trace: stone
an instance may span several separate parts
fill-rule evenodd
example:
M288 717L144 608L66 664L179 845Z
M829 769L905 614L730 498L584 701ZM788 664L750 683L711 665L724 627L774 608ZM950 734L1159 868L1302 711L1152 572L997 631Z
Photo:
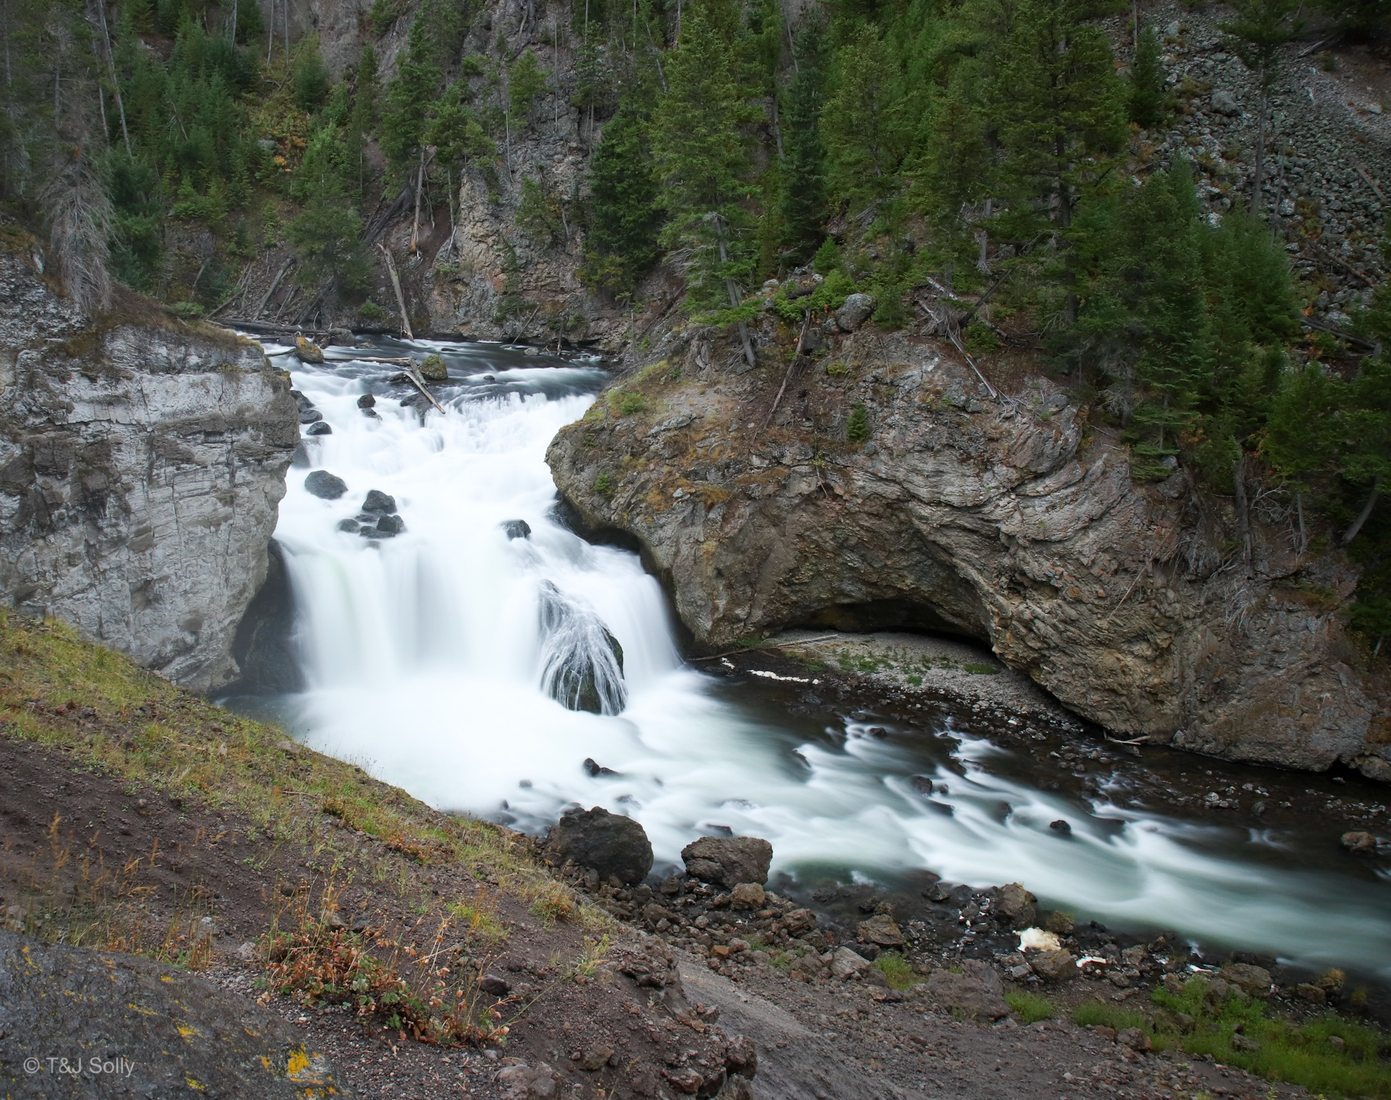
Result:
M1126 1028L1118 1031L1116 1035L1115 1040L1118 1044L1138 1052L1149 1052L1152 1048L1152 1042L1145 1033L1137 1028Z
M549 647L541 678L543 690L568 709L600 714L618 714L627 703L627 687L623 677L623 651L621 645L589 606L566 596L553 583L545 582L540 587L538 612L542 636L562 640L566 645Z
M886 948L902 947L906 941L900 927L889 914L880 914L858 924L858 939L863 943L867 943Z
M485 974L478 979L478 985L481 991L495 997L505 997L511 992L511 985L503 978L490 972Z
M1245 963L1229 963L1220 969L1218 977L1239 989L1248 996L1263 999L1268 998L1273 990L1273 978L1269 971L1261 966Z
M367 494L361 507L362 512L386 515L397 512L397 504L394 497L376 489L372 489Z
M557 858L597 872L601 879L611 876L628 885L640 883L652 869L654 852L641 823L596 806L589 810L574 809L566 811L547 836L546 849Z
M1233 93L1227 89L1219 87L1213 90L1209 103L1212 110L1220 115L1229 116L1235 116L1240 114L1240 106Z
M325 500L337 500L347 492L347 484L340 478L324 470L317 470L310 473L306 478L304 484L306 489L313 495Z
M1376 837L1368 831L1350 831L1343 834L1340 839L1342 847L1353 854L1366 855L1376 854L1378 843Z
M381 533L392 537L405 531L405 524L399 515L384 515L377 520L376 530Z
M369 409L374 407L376 403L375 397L370 393L360 395L356 403L358 408L363 409Z
M27 615L64 620L89 638L124 652L138 663L197 692L221 688L237 675L232 649L238 624L267 572L267 551L287 470L299 439L297 408L286 373L270 364L257 344L215 327L152 323L119 304L94 328L78 309L35 275L31 256L0 243L0 557L0 600Z
M1000 888L995 900L994 910L999 919L1012 929L1022 929L1032 926L1037 920L1037 898L1019 883L1010 883Z
M860 328L873 313L877 303L873 296L865 293L851 293L835 313L835 323L842 332L851 333Z
M531 536L531 527L525 520L517 519L503 522L502 526L508 540L527 539Z
M924 988L928 998L939 1007L949 1012L959 1013L976 1020L991 1021L1004 1018L1010 1011L1004 999L1002 981L992 966L980 960L966 959L961 962L959 969L936 969L929 974Z
M772 856L772 846L767 840L754 837L721 837L705 836L683 847L681 854L687 873L697 879L730 889L741 883L755 883L761 885L766 883Z
M1065 949L1041 951L1029 959L1030 966L1033 972L1046 982L1059 983L1072 979L1079 973L1073 954Z
M570 425L556 433L547 460L576 530L622 536L641 547L652 572L666 579L676 613L699 650L723 652L748 635L811 622L862 630L898 629L905 623L987 641L1005 666L1024 671L1077 715L1131 738L1230 759L1319 771L1341 763L1371 774L1391 764L1382 721L1391 708L1387 686L1352 658L1357 646L1341 622L1297 603L1272 578L1178 572L1159 583L1129 584L1153 557L1155 531L1169 532L1203 560L1223 560L1222 540L1193 521L1186 502L1133 482L1125 455L1088 450L1075 406L1044 415L1053 386L1036 379L1017 403L985 402L969 369L903 336L884 332L862 356L859 376L881 379L865 404L878 439L893 441L893 458L839 452L829 479L791 443L744 457L685 450L672 462L670 436L649 437L645 418L627 417ZM664 400L675 408L698 401L709 438L738 438L766 418L767 395L748 379L703 369L694 344ZM633 501L672 501L676 490L707 483L722 486L719 506L633 507ZM1341 600L1357 581L1344 562L1322 556L1315 571ZM623 455L612 467L617 485L596 478L595 455ZM771 479L756 463L775 456L783 468ZM1278 532L1259 521L1260 539L1278 541ZM1058 588L1037 578L1073 579Z
M444 382L448 380L448 371L446 363L440 355L431 353L422 360L418 367L419 373L424 380L430 382Z
M731 891L731 908L743 910L757 910L763 908L766 901L766 893L762 885L750 882L736 884Z
M1295 996L1311 1004L1321 1006L1326 1004L1328 999L1326 991L1317 985L1310 983L1300 983L1293 988Z
M499 1070L495 1079L504 1100L550 1100L560 1095L560 1083L554 1071L543 1062L533 1067L523 1062L513 1062Z
M325 421L320 420L310 425L306 431L306 435L313 437L322 436L332 434L332 427Z
M295 355L303 362L316 365L325 363L324 353L316 343L300 334L296 334L294 341Z
M839 980L845 980L862 975L871 968L871 962L848 947L840 947L835 950L832 956L830 967L832 977Z
M298 417L300 424L305 425L311 425L322 420L323 416L322 412L310 405L305 404L300 406Z

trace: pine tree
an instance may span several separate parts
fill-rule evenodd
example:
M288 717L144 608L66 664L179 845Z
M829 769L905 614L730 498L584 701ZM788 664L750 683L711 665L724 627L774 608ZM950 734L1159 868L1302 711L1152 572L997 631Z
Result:
M668 217L660 241L684 261L689 305L698 310L714 310L738 304L738 285L752 274L754 257L747 241L748 215L741 205L748 193L749 159L740 126L747 114L746 105L732 74L728 49L699 6L687 15L679 44L669 55L666 67L668 88L657 104L652 133L654 167Z
M585 281L620 299L629 296L659 254L657 236L661 221L658 188L651 169L652 157L647 134L647 121L635 95L625 98L616 114L606 125L591 163L591 191L583 273Z
M1280 49L1299 31L1300 0L1238 0L1232 5L1237 17L1221 25L1231 48L1248 68L1256 74L1260 95L1258 111L1251 200L1251 210L1261 216L1264 212L1263 187L1265 152L1269 119L1269 99L1280 72Z
M816 250L824 236L823 221L825 214L825 151L820 134L820 117L824 92L824 62L820 44L825 31L818 23L809 21L799 32L796 46L797 68L791 81L785 118L785 157L781 172L781 202L784 239L792 264L804 262Z
M1141 31L1129 77L1128 106L1130 120L1143 129L1151 129L1160 125L1167 117L1169 108L1167 84L1158 35L1152 26L1147 26Z
M864 25L835 54L829 91L821 115L821 134L825 145L827 190L831 202L856 213L887 195L893 188L895 172L904 154L904 105L898 93L900 87L891 55L877 29Z

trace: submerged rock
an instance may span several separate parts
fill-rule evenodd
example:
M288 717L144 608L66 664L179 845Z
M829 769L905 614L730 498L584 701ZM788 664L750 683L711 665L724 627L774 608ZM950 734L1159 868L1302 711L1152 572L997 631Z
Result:
M550 582L545 582L539 592L539 612L543 651L541 686L543 692L569 709L599 714L618 714L626 704L627 691L623 676L623 649L591 608L566 596Z
M502 524L506 536L509 540L530 538L531 532L531 527L525 520L518 519L506 521Z
M375 397L370 392L359 396L356 403L358 408L363 409L369 409L374 407L376 403Z
M771 844L765 839L753 837L719 837L705 836L682 848L681 856L688 874L702 881L729 888L741 883L766 884L773 851Z
M395 535L404 532L405 526L400 516L394 515L383 515L378 519L376 527L378 531L388 535Z
M630 885L641 882L651 870L653 863L653 850L641 823L595 806L589 810L573 809L565 812L546 837L545 848L556 858L596 872L601 879L611 877Z
M317 470L310 473L306 478L304 484L306 489L314 496L327 500L335 500L347 493L347 483L340 478L324 470Z
M320 420L309 426L306 432L307 436L320 436L332 434L332 428L326 421Z

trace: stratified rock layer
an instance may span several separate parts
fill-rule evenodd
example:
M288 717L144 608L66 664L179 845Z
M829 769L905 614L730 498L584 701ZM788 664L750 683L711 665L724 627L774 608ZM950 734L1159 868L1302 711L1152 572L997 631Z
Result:
M1078 713L1112 730L1230 758L1321 770L1341 760L1377 778L1391 779L1387 708L1343 630L1338 610L1356 578L1341 560L1297 561L1288 530L1257 523L1250 577L1219 502L1199 501L1178 475L1155 487L1132 484L1124 450L1095 442L1065 397L1035 382L1018 397L992 401L970 372L918 341L860 333L833 346L825 359L788 370L780 363L737 375L719 368L727 353L699 338L631 383L643 392L642 412L621 415L622 403L600 403L556 438L547 456L561 493L590 532L633 541L672 590L677 611L699 646L720 647L757 632L800 623L859 629L903 627L949 631L980 639Z
M106 316L88 321L37 276L37 258L6 252L0 255L0 589L5 602L31 613L57 616L185 686L203 690L223 684L236 673L231 651L236 625L266 574L267 549L290 458L298 437L296 409L286 373L271 367L258 346L212 326L183 326L148 304L130 297Z

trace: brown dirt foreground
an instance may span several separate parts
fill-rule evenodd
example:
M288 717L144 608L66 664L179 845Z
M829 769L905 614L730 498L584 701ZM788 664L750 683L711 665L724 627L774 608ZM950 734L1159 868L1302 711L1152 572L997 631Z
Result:
M541 863L532 841L489 825L437 813L352 767L301 749L274 729L227 714L55 626L0 619L0 914L7 929L49 942L135 953L195 974L168 984L208 981L293 1026L311 1056L326 1058L341 1085L359 1098L700 1096L817 1098L900 1097L1294 1097L1308 1094L1206 1062L1141 1052L1065 1022L973 1024L867 981L796 981L770 966L744 968L733 978L594 907ZM42 1034L44 1020L23 1017L13 1003L0 1007L0 1092L10 1098L142 1095L138 1070L124 1092L111 1079L26 1073L16 1062L51 1052L26 1048L26 1034ZM205 1068L187 1095L232 1096ZM167 1048L149 1057L178 1060Z

